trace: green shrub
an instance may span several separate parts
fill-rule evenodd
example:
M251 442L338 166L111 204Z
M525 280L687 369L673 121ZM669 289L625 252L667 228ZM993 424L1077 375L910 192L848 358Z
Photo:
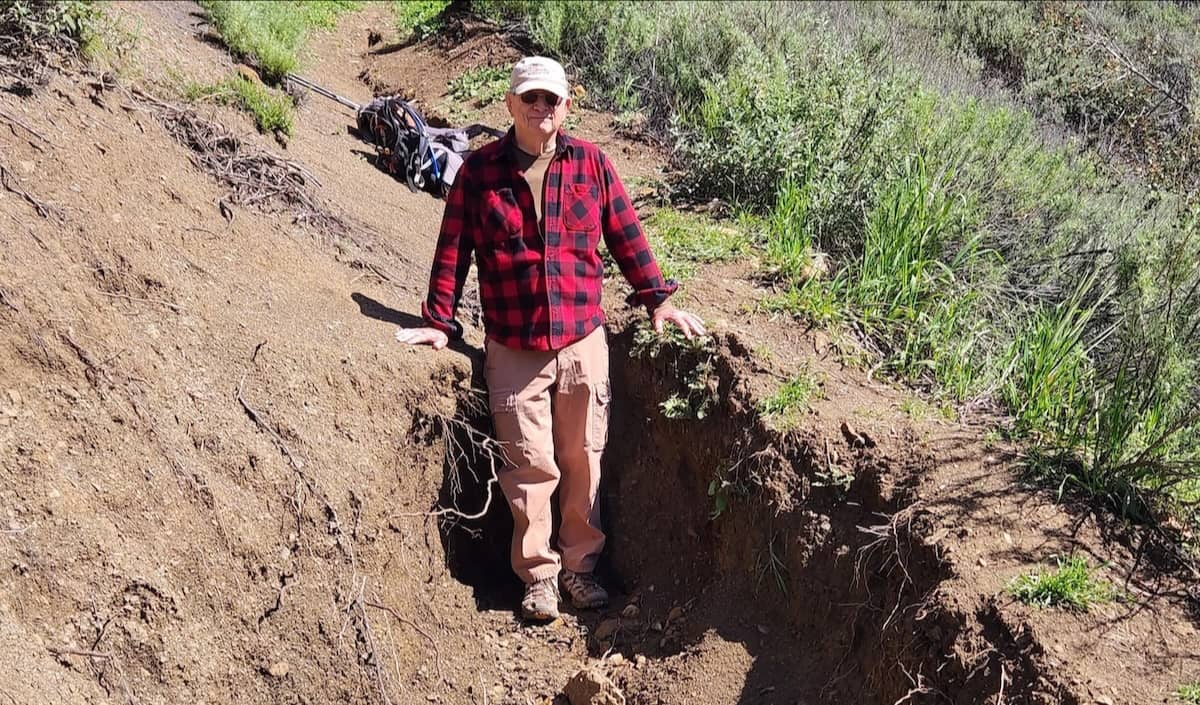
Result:
M1176 697L1181 701L1190 705L1200 705L1200 681L1189 683L1180 686L1176 693Z
M1054 482L1080 487L1132 517L1195 516L1200 474L1200 249L1192 174L1200 160L1195 117L1174 102L1200 83L1195 8L1133 3L1090 5L1035 3L862 3L858 4L490 2L477 6L578 71L600 103L648 116L648 129L671 141L678 174L674 187L682 199L720 199L754 228L767 276L776 289L762 306L850 330L877 359L871 366L922 385L943 400L1002 403ZM954 83L947 74L1010 80L1012 100L978 89L981 80ZM818 255L829 257L829 276L811 266Z
M420 40L436 33L442 26L444 12L450 5L449 0L395 0L392 4L396 27L402 35L410 36Z

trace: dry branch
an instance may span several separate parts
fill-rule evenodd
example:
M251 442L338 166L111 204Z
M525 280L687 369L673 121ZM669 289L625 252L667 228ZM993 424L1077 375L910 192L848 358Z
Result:
M20 307L10 298L12 295L0 286L0 303L9 308L15 312L20 313L21 311Z
M2 165L0 165L0 184L8 191L22 197L27 202L34 207L39 216L47 218L52 214L61 217L57 209L35 198L27 192L13 185L10 179L10 172Z
M302 470L303 462L294 455L278 432L263 420L262 416L250 406L243 395L243 391L246 374L243 374L238 386L237 399L249 417L262 429L269 433L276 442L295 470Z
M60 658L73 655L106 661L114 666L121 679L121 683L128 705L136 705L137 701L130 688L124 670L112 653L73 648L47 647L50 653Z
M132 302L136 302L157 304L171 309L177 312L181 312L183 310L181 306L164 300L135 297L120 293L108 292L101 290L97 290L101 295L124 299Z
M53 143L41 133L31 127L26 123L18 118L9 114L0 109L0 118L12 125L22 128L27 132L38 138L45 143L53 146Z

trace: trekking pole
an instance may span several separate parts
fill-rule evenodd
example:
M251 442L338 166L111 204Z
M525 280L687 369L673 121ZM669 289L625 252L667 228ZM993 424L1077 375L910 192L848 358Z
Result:
M356 111L360 110L361 106L353 101L349 99L336 94L301 77L291 73L287 73L286 79L318 94L333 100L344 106Z

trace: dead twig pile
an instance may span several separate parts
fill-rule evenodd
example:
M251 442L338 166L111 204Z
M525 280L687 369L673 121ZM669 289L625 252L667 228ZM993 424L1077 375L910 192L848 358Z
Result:
M79 32L80 12L87 12L86 6L65 6L54 3L11 0L0 4L0 75L9 83L2 89L19 94L29 94L48 83L52 74L79 53L80 44L73 35Z
M230 205L251 205L267 213L290 212L295 223L308 224L331 236L345 236L351 230L342 219L325 208L314 195L314 188L321 186L316 177L297 162L287 160L244 143L219 123L203 118L193 110L172 105L135 88L134 94L153 107L155 116L174 139L191 150L193 163L229 187L229 191L219 204L222 214L229 220L234 219Z

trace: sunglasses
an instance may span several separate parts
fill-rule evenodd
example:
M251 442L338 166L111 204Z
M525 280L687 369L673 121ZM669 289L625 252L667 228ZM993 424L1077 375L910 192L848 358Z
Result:
M520 94L521 101L527 105L534 105L538 100L539 96L542 98L545 105L550 108L556 108L563 100L559 95L545 91L534 90Z

